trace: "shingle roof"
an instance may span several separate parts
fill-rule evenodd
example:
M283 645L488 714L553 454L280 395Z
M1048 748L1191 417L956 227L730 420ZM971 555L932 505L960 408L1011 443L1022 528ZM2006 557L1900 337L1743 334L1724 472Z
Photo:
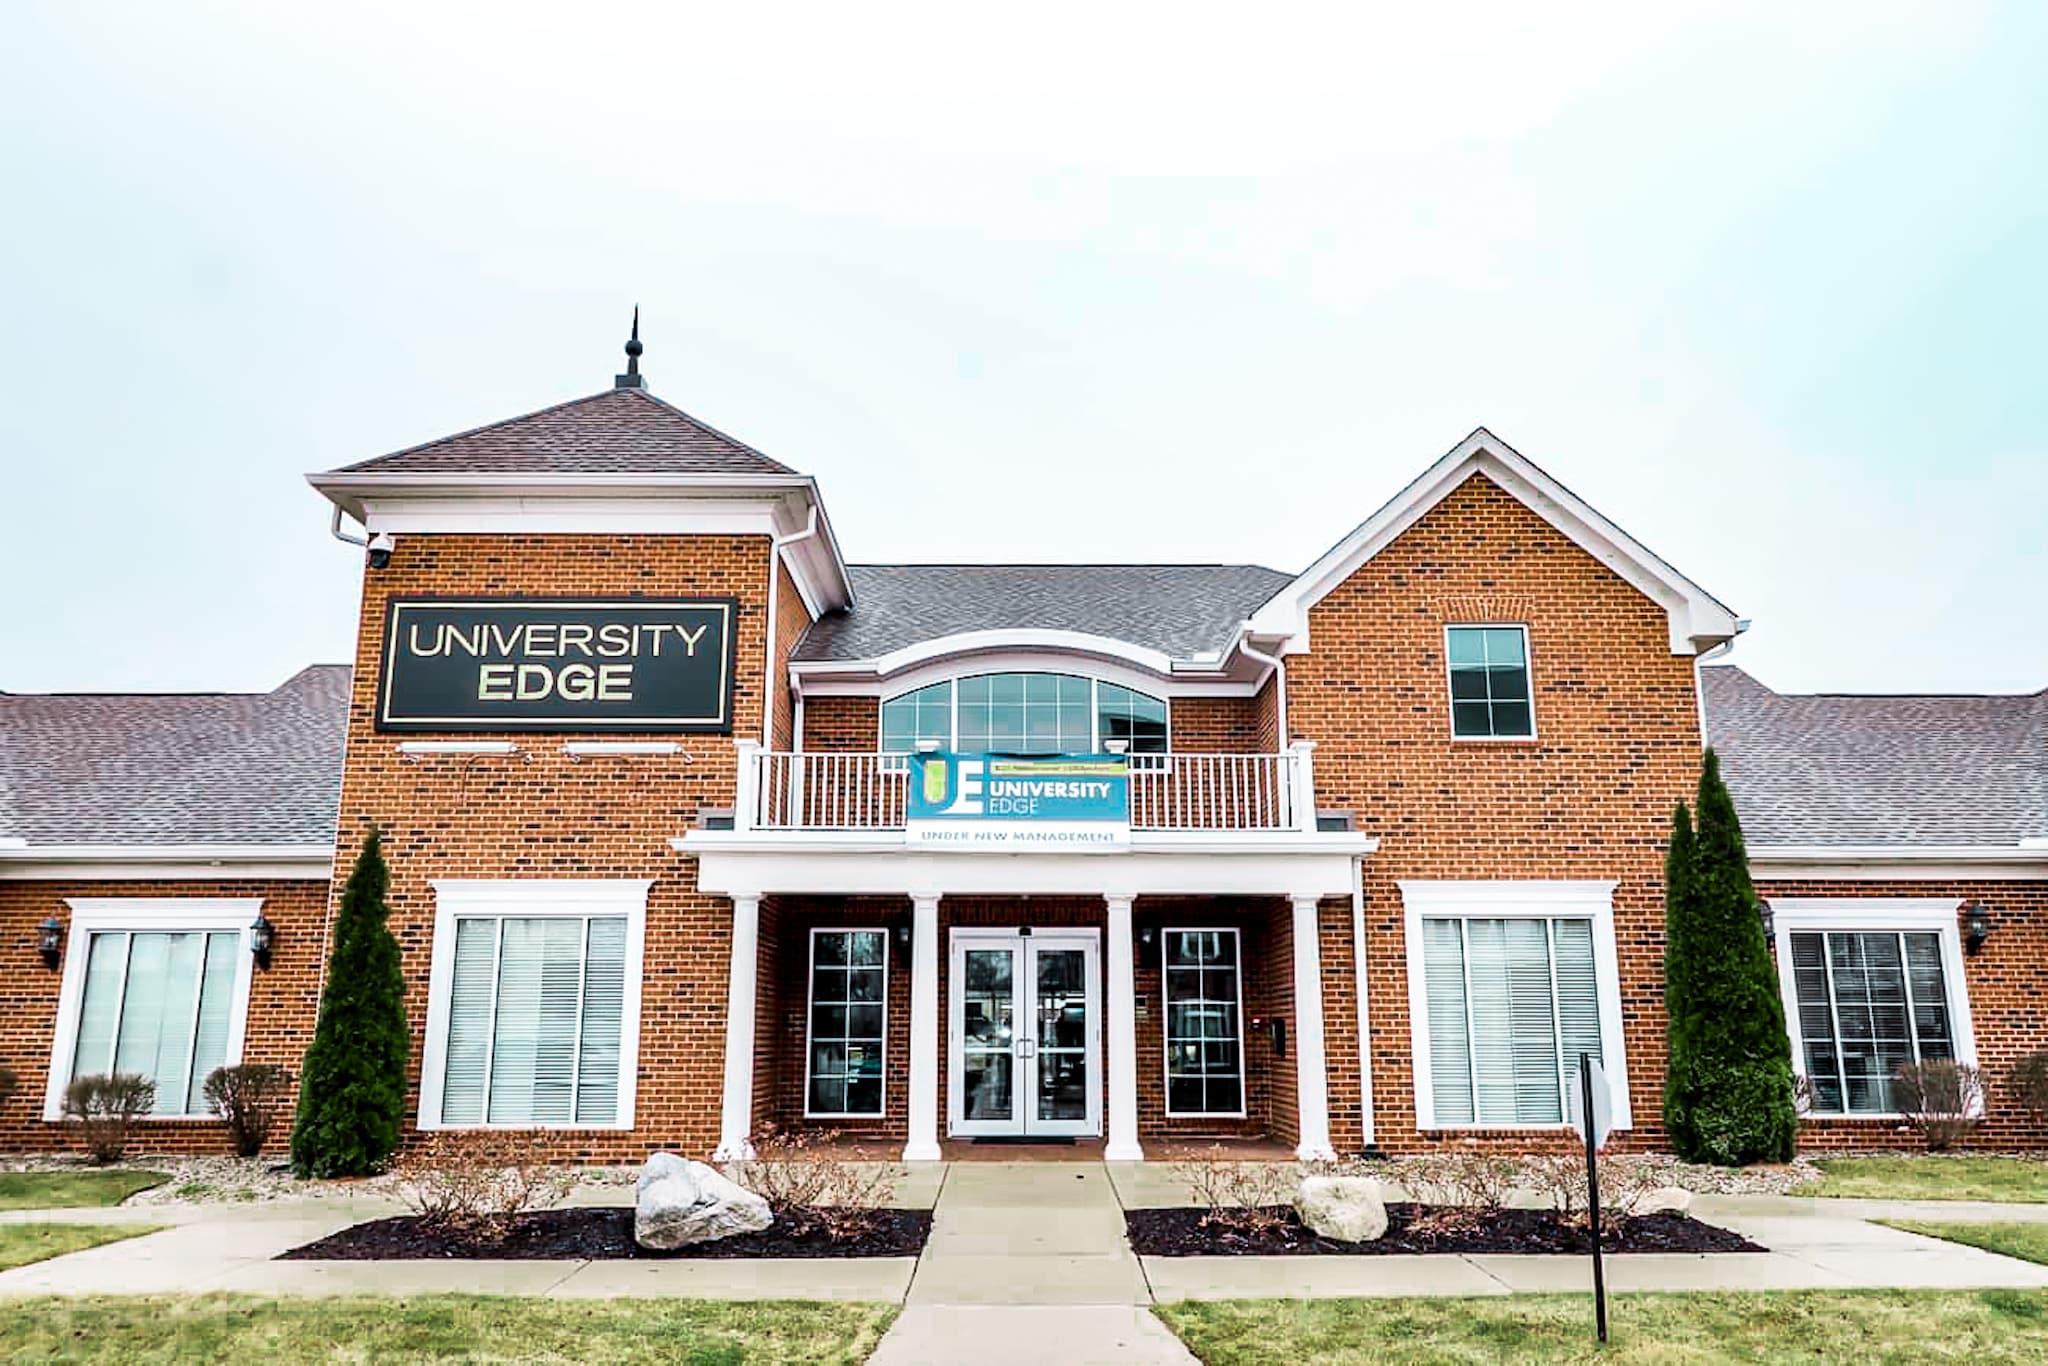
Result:
M40 844L314 844L330 842L335 835L351 670L345 666L312 666L268 694L0 694L0 836Z
M2048 836L2048 691L2024 695L1780 695L1732 665L1701 669L1708 730L1750 844L2015 846L2022 838Z
M793 657L801 662L870 659L913 644L962 632L1003 629L1066 630L1108 637L1184 659L1205 651L1228 649L1241 622L1294 576L1254 565L853 565L848 567L856 604L851 610L826 615L809 629Z
M703 474L792 475L794 471L639 389L613 389L343 467L334 473L511 474Z

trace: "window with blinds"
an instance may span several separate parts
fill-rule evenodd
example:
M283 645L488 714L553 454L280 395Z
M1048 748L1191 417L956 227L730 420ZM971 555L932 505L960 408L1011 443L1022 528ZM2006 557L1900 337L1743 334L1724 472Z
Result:
M451 1126L567 1127L618 1123L628 926L626 916L463 916L456 921L440 1123Z
M1455 918L1424 918L1422 931L1433 1120L1438 1125L1548 1125L1563 1122L1564 1078L1583 1052L1602 1057L1602 1039L1591 920L1579 918Z
M1235 929L1167 931L1164 936L1164 974L1167 1110L1168 1116L1219 1115L1231 1116L1244 1114L1244 1090L1239 935Z
M1939 934L1935 932L1794 932L1788 935L1799 1034L1815 1113L1846 1115L1895 1113L1889 1087L1898 1067L1910 1062L1955 1058L1955 1042Z
M166 1117L207 1115L203 1086L208 1073L226 1064L242 935L237 930L154 932L93 932L89 937L83 995L71 1068L72 1077L118 1072L143 1074L158 1084L152 1114Z
M817 1117L880 1117L884 1111L884 1054L887 981L887 935L881 930L815 930L812 940L806 1115Z

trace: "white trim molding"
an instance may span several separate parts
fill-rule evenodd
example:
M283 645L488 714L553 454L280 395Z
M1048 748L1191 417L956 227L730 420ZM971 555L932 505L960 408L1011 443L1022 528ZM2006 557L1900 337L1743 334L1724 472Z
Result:
M535 879L438 879L431 882L436 898L426 1029L424 1037L417 1126L420 1130L502 1128L521 1130L630 1130L634 1125L644 957L646 902L652 880ZM440 1121L458 918L526 918L542 916L598 917L625 916L627 924L616 1115L611 1124L553 1123L450 1125Z
M895 697L936 682L991 672L1056 672L1091 677L1164 697L1255 697L1272 670L1263 665L1248 669L1246 662L1227 658L1214 665L1193 666L1163 653L1109 637L1077 632L1021 629L964 633L929 640L874 659L793 661L790 675L803 695Z
M71 1080L92 934L129 932L158 933L234 931L238 934L236 972L223 1065L238 1065L242 1060L253 965L247 930L265 904L262 898L109 897L65 899L70 911L58 1012L47 1076L43 1118L51 1123L63 1120L63 1094ZM191 1120L191 1115L149 1116L153 1120Z
M1939 941L1944 983L1956 1062L1976 1066L1977 1053L1958 921L1963 900L1952 897L1924 898L1888 898L1874 897L1812 898L1768 896L1773 919L1773 945L1795 1074L1806 1074L1805 1047L1800 1024L1795 980L1790 970L1790 935L1809 932L1936 933ZM1903 1117L1895 1113L1815 1112L1812 1118L1846 1122L1899 1122Z
M1482 427L1460 442L1259 609L1250 621L1249 634L1262 640L1283 640L1286 654L1309 650L1309 609L1469 479L1484 476L1666 610L1672 654L1694 656L1734 638L1743 628L1729 608L1647 549L1541 469Z
M1747 848L1753 878L1760 881L1811 880L1865 881L2048 880L2048 841L2023 840L2016 845L1831 845L1749 844Z
M253 880L258 879L330 881L334 849L331 844L253 845L249 844L187 845L32 844L0 841L0 880L121 881L160 880Z
M1417 1128L1424 1131L1481 1131L1489 1129L1565 1128L1566 1124L1536 1125L1437 1124L1434 1113L1427 993L1423 959L1422 922L1426 919L1463 918L1585 919L1590 921L1604 1069L1610 1082L1615 1130L1633 1128L1612 897L1615 881L1483 880L1477 881L1401 881L1413 1075Z

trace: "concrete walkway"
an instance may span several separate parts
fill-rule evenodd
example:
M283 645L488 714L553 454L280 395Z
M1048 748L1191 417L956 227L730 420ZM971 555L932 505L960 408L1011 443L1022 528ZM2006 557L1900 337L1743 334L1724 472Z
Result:
M276 1254L357 1222L404 1211L388 1200L336 1198L209 1206L154 1206L0 1213L0 1222L171 1223L163 1232L0 1273L0 1295L239 1292L255 1294L413 1294L444 1291L561 1297L836 1298L898 1302L906 1307L873 1360L884 1366L975 1359L988 1362L1189 1363L1193 1358L1147 1310L1154 1301L1238 1297L1467 1296L1590 1289L1588 1259L1528 1256L1322 1256L1275 1258L1139 1258L1124 1239L1124 1209L1191 1203L1184 1185L1162 1164L974 1162L920 1168L900 1189L898 1204L934 1207L933 1235L920 1258L573 1262L279 1262ZM2048 1287L2048 1268L1879 1226L1876 1217L1967 1222L2048 1221L2047 1205L1701 1196L1691 1212L1770 1248L1758 1254L1609 1256L1609 1285L1617 1290ZM625 1188L581 1190L574 1204L612 1204L631 1199Z

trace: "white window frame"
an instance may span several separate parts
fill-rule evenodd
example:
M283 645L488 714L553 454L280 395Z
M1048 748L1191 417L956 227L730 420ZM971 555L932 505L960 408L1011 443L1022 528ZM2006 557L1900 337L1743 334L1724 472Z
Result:
M887 1117L889 1092L887 1068L891 950L889 932L883 927L862 925L858 926L813 926L810 932L805 997L804 1113L806 1119L882 1120ZM813 996L815 981L817 936L821 934L857 934L872 933L881 935L883 946L882 969L883 977L881 1046L883 1051L880 1109L874 1112L818 1111L811 1109L812 1022L816 1003Z
M1772 897L1767 899L1773 916L1773 945L1795 1074L1806 1074L1806 1051L1799 1020L1796 981L1790 969L1790 937L1794 932L1937 933L1956 1062L1976 1067L1977 1053L1958 923L1961 898L1786 898ZM1827 1121L1897 1123L1905 1117L1895 1112L1881 1113L1813 1110L1810 1117ZM1981 1096L1970 1115L1983 1116Z
M159 933L235 931L238 935L237 961L224 1066L239 1065L242 1060L254 956L249 952L248 930L264 906L263 898L205 898L139 897L135 898L65 898L71 913L66 933L64 966L42 1118L53 1123L63 1121L63 1100L74 1062L92 934L104 933ZM145 1115L152 1122L204 1122L206 1115Z
M1495 744L1524 744L1536 741L1538 734L1532 650L1528 626L1524 623L1458 621L1444 623L1442 637L1447 707L1447 722L1451 738L1460 743ZM1451 680L1452 668L1449 638L1452 630L1516 630L1521 634L1528 694L1527 702L1530 716L1530 729L1526 735L1501 736L1497 735L1459 735L1456 729L1455 697Z
M1166 713L1166 750L1146 757L1165 759L1173 753L1173 702L1170 697L1120 679L1078 670L1040 667L1036 668L975 668L938 679L927 679L917 686L903 688L878 700L877 719L877 747L881 744L881 712L890 703L940 684L946 685L949 726L946 748L957 749L959 739L959 716L958 683L964 679L988 676L1033 674L1079 678L1089 682L1090 754L1104 753L1101 731L1101 688L1104 684L1121 688L1162 704ZM908 755L909 751L883 751L891 758Z
M1602 1046L1602 1064L1610 1085L1614 1130L1621 1131L1633 1128L1614 920L1613 881L1405 881L1398 883L1403 901L1416 1127L1423 1131L1519 1131L1569 1128L1569 1120L1554 1124L1436 1123L1422 931L1424 919L1584 919L1590 921Z
M1159 950L1161 1013L1162 1079L1167 1118L1246 1118L1248 1114L1248 1071L1246 1053L1246 1025L1243 1005L1244 943L1240 928L1223 926L1183 927L1161 928ZM1238 1075L1241 1105L1234 1111L1176 1111L1171 1104L1171 1065L1172 1039L1170 1028L1172 1003L1166 951L1166 937L1177 933L1228 934L1235 940L1234 983L1236 990L1236 1018L1239 1059Z
M515 880L446 880L433 880L436 902L427 1019L416 1126L422 1131L471 1129L616 1131L634 1128L647 895L652 880L519 879ZM457 922L461 918L623 917L627 922L616 1117L609 1125L569 1121L508 1124L456 1124L441 1122Z

